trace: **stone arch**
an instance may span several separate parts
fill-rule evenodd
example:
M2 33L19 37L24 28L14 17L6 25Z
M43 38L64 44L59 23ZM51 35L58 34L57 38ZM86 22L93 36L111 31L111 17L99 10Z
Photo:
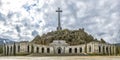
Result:
M89 46L89 52L91 52L91 46Z
M42 53L44 53L44 49L45 51L44 47L40 48L42 49Z
M36 53L39 53L39 47L36 48Z
M60 54L61 54L62 50L62 48L60 47L57 48L57 53Z
M20 45L18 45L18 52L20 52Z
M69 53L72 53L72 48L69 48Z
M80 53L82 53L82 48L80 46Z
M47 53L50 53L50 48L47 48Z
M77 53L77 48L74 49L75 53Z

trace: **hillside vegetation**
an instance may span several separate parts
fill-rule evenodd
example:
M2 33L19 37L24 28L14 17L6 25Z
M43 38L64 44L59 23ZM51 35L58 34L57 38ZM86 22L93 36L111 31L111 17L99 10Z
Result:
M99 40L96 39L91 35L84 31L84 29L75 30L71 30L65 29L64 30L56 31L49 32L46 34L41 35L43 36L39 36L39 35L35 37L32 41L33 43L46 45L50 43L54 40L64 40L71 45L76 45L86 43L93 41L101 42L102 43L106 43L103 39Z

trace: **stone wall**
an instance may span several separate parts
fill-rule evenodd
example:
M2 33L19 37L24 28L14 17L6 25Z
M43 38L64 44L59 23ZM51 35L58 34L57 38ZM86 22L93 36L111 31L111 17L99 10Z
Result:
M76 55L83 54L105 54L109 55L116 54L116 47L113 45L109 44L105 44L97 42L91 42L87 44L77 45L74 46L66 45L61 46L63 45L57 46L43 45L31 44L33 43L26 42L28 43L24 42L26 43L22 43L8 44L4 45L4 47L3 51L4 55L10 55L25 54L30 54L34 53L41 54L52 54L52 55L56 54L54 55L59 54L57 55L64 54L70 54L71 56L71 54L75 55L76 53Z
M114 45L110 44L101 43L97 42L91 42L87 44L87 53L91 53L100 54L108 54L109 55L116 54L116 47ZM89 51L90 49L91 46L91 52Z

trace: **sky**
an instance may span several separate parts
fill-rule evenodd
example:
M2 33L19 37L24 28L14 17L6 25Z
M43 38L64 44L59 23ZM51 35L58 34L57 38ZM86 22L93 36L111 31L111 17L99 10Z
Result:
M59 6L63 12L61 14L61 24L63 29L68 29L73 30L81 28L84 28L86 32L87 32L96 38L99 39L103 38L106 42L111 43L120 43L120 7L120 3L119 5L120 0L11 0L0 0L0 38L6 38L15 41L30 41L37 35L41 35L51 31L55 31L57 26L57 22L58 16L56 12L55 12Z

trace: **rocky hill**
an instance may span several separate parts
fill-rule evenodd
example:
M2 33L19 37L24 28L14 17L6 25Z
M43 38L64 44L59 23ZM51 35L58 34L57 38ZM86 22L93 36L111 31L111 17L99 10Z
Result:
M35 37L32 41L33 43L46 45L50 43L54 40L64 40L71 45L76 45L86 43L93 41L101 42L102 43L106 43L103 39L99 40L96 39L91 35L84 31L84 29L75 30L71 30L65 29L64 30L56 31L49 32L46 34L41 35L43 36L39 36L39 35Z

